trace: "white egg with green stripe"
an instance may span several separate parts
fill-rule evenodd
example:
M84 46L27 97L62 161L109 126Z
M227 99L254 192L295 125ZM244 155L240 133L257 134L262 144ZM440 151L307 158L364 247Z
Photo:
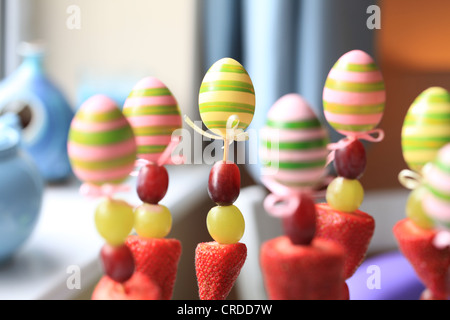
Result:
M439 87L430 87L421 93L413 102L408 110L404 120L401 135L401 143L404 160L410 169L420 172L425 164L434 160L440 148L450 142L450 94L446 89Z
M422 201L424 210L438 227L443 227L450 230L450 143L442 147L438 152L435 160L426 164L423 168L423 181L426 188L427 192Z
M224 137L226 136L226 127L228 119L232 116L237 116L239 120L237 128L244 130L249 126L253 118L255 107L255 93L252 81L247 72L241 64L232 58L223 58L212 65L203 78L199 92L199 110L201 118L206 127L214 133Z
M329 141L328 133L312 110L307 101L298 94L292 93L281 97L269 110L265 126L261 131L260 140L260 158L264 168L263 173L271 175L277 182L290 188L299 189L307 187L313 187L320 183L325 173L325 166L328 153L327 146Z

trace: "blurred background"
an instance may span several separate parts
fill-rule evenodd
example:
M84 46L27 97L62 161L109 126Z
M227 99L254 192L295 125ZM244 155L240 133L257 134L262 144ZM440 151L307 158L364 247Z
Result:
M371 147L364 185L368 188L398 187L396 173L404 167L399 140L403 117L414 98L424 89L433 85L447 86L450 63L445 37L450 33L450 23L446 17L447 1L433 0L432 6L424 0L411 3L405 0L392 1L351 0L347 1L255 0L170 0L166 1L146 0L133 0L133 4L120 0L110 3L106 0L86 1L21 0L13 1L2 0L1 25L1 70L3 78L16 69L22 58L17 53L18 44L23 41L43 40L46 48L45 70L66 95L74 110L88 97L95 93L104 92L122 103L137 80L147 75L158 77L171 89L178 100L182 111L194 119L198 119L197 103L198 89L204 73L216 60L226 56L233 57L242 63L252 77L257 95L257 105L253 127L260 128L269 107L285 93L296 92L304 96L321 117L323 83L332 65L344 53L353 49L364 50L373 56L382 70L385 79L388 97L383 119L379 126L386 132L386 140ZM371 15L366 9L375 3L381 10L381 29L371 29L366 26ZM73 16L72 5L79 10L79 16ZM339 137L330 129L333 138Z
M366 191L383 191L402 188L397 179L398 172L406 168L401 152L400 135L404 117L413 100L424 90L432 85L450 89L450 45L447 40L450 35L450 4L447 0L384 1L362 0L114 0L0 0L0 77L5 81L24 60L17 50L22 42L41 40L45 48L43 69L63 95L74 112L84 100L97 93L109 95L121 106L134 84L142 78L151 75L163 81L178 100L181 112L198 121L198 91L204 74L215 61L223 57L233 57L245 67L253 81L256 94L256 112L250 128L259 129L263 125L267 111L276 100L286 93L297 92L307 99L320 119L327 125L322 114L322 89L329 70L340 56L353 49L363 50L373 56L384 76L387 93L387 101L384 116L378 127L385 131L385 140L368 147L368 166L361 181ZM212 205L207 198L198 202L193 210L197 220L190 220L189 228L174 227L174 236L190 237L191 247L187 247L186 252L192 251L194 244L209 236L204 231L204 215ZM242 165L242 188L258 184L259 165ZM377 5L381 12L379 28L372 28L368 24L373 12L367 9L373 5ZM195 285L190 269L189 279L179 285L179 298L192 298L180 288ZM336 141L341 137L330 128L331 139ZM7 90L0 91L0 102L6 98ZM186 265L192 264L191 256L186 256ZM199 232L192 238L192 228L197 228ZM194 193L206 193L206 190L190 190Z

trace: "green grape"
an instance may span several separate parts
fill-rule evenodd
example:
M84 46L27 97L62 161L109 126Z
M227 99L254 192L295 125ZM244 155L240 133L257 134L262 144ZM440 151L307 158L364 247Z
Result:
M364 191L362 186L358 180L352 179L348 179L341 177L337 177L331 182L327 188L326 195L326 199L329 205L336 210L346 212L353 212L359 208L363 201L364 195Z
M145 203L135 209L135 221L134 228L136 232L139 236L150 238L162 238L166 236L170 231L172 227L172 218L171 214L169 210L166 206L158 204L151 204Z
M105 240L108 244L115 246L122 244L133 228L134 221L133 210L131 206L126 202L122 200L117 200L106 198L97 206L95 213L95 222L97 230L99 233Z
M237 207L233 205L227 206L217 206L212 208L209 212L207 216L207 227L208 231L213 239L217 242L223 244L230 244L237 243L242 237L244 233L245 227L245 223L243 215Z
M416 225L425 229L429 229L433 228L434 224L432 220L428 217L423 208L422 203L422 199L426 192L426 188L422 186L415 189L411 192L407 200L406 207L406 216L412 220Z

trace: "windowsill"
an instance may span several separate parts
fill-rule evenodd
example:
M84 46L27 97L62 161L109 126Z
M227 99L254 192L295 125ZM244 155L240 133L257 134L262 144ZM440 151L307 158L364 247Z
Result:
M92 287L102 274L99 258L99 253L104 241L97 232L94 222L94 211L99 199L86 199L78 193L80 183L74 179L66 184L46 187L39 219L37 226L30 238L11 260L0 266L0 300L7 300L57 300L74 299L81 295L86 290ZM174 225L197 204L207 197L206 188L210 167L202 165L191 165L189 166L168 166L169 178L169 189L161 203L167 206L172 212ZM128 193L118 194L117 197L126 200L131 204L136 205L141 203L134 190L135 178L131 178L127 183L131 189ZM80 267L80 289L69 289L67 283L73 274L70 266Z
M103 273L98 256L104 241L96 231L93 215L98 200L90 200L83 197L78 193L79 182L73 181L67 184L59 186L48 186L45 191L40 218L34 232L25 245L21 248L10 262L0 266L0 300L56 300L76 299L81 296L88 297L89 292ZM262 242L281 233L279 220L266 215L262 205L266 192L263 187L256 185L242 189L236 204L244 215L246 223L246 231L242 240L248 246L248 256L237 282L236 288L240 297L245 300L252 299L266 299L260 272L258 258L259 247ZM177 223L197 205L209 199L206 191L210 166L205 165L169 166L169 190L161 203L169 207L173 215L173 224ZM367 192L361 209L373 215L376 221L376 229L368 253L375 253L395 248L396 244L392 234L392 227L396 222L404 217L404 208L409 191L404 189ZM81 272L80 283L81 289L68 289L67 282L73 272L67 271L69 266L78 266ZM141 203L132 188L129 193L121 194L122 198L133 204ZM128 182L131 188L136 185L133 177Z

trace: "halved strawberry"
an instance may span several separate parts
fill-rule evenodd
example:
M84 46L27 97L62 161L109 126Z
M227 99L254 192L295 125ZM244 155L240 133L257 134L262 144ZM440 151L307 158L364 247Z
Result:
M375 229L375 221L372 216L362 211L358 210L352 213L341 212L332 208L327 203L321 203L316 205L317 213L316 237L332 240L340 244L345 249L345 258L344 276L346 280L351 277L363 261L364 259Z
M135 272L131 278L124 283L120 283L113 280L108 276L103 276L97 284L93 292L91 299L94 300L161 300L161 292L159 287L144 274L137 272Z
M267 241L261 246L260 257L261 268L266 289L269 299L274 300L339 300L348 299L348 290L346 290L344 275L344 249L336 242L318 238L314 238L310 245L294 245L287 236L281 236Z
M447 248L439 249L433 244L433 240L438 231L431 229L425 229L418 226L408 217L396 223L393 229L393 233L397 240L399 245L399 249L411 264L418 276L429 291L424 293L421 299L447 300L450 296L450 250Z
M196 248L195 255L195 266L199 292L199 296L201 300L225 300L233 287L247 256L247 248L245 244L239 242L232 244L221 244L214 241L210 242L199 243Z
M171 300L177 273L178 265L182 249L180 241L176 239L164 238L147 238L134 235L130 235L126 240L126 244L132 251L135 261L136 271L144 273L161 288L161 300Z

